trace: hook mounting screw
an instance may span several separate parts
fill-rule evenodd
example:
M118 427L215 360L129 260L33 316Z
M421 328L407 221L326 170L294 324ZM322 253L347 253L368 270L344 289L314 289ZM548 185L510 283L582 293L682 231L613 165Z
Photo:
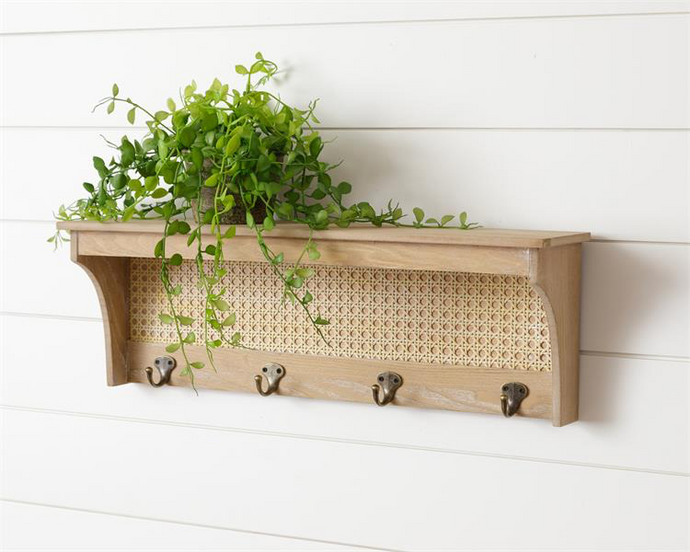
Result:
M147 379L150 384L155 387L160 387L170 382L172 372L176 366L176 361L173 357L167 356L162 356L155 359L154 364L159 374L159 380L157 383L153 381L152 374L153 376L153 368L149 367L145 368Z
M522 401L529 393L528 387L524 384L517 382L512 382L502 385L500 398L501 404L501 411L505 417L511 417L516 414L520 407Z
M396 392L403 384L403 380L401 376L394 372L382 372L377 377L377 381L378 383L371 386L373 396L375 403L379 406L384 406L390 403L394 400ZM383 392L383 399L379 398L381 388Z
M262 375L256 375L254 378L257 390L262 396L269 396L278 390L280 380L284 377L286 372L284 367L276 363L268 363L262 369ZM266 377L268 384L266 391L262 390L262 384L263 376Z

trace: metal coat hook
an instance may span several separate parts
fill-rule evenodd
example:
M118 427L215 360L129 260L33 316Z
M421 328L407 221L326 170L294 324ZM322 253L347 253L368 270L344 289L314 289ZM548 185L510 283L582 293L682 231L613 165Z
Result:
M175 359L169 356L162 356L155 359L154 363L159 373L159 380L157 383L153 381L152 376L153 372L153 368L147 366L145 369L148 381L153 387L161 387L170 381L172 372L176 366L176 362Z
M371 387L375 403L379 406L384 406L390 403L394 400L396 392L403 384L403 380L401 376L394 372L385 372L379 374L377 377L378 384L375 384ZM379 399L379 392L382 388L383 394L383 399Z
M262 382L263 378L262 375L255 375L255 380L257 391L263 396L269 396L278 390L279 382L285 375L285 367L275 363L270 363L265 365L262 369L263 376L266 377L268 384L266 391L262 390Z
M501 388L501 393L500 397L502 414L506 417L512 417L517 412L520 407L522 400L528 395L529 391L527 386L518 382L505 383Z

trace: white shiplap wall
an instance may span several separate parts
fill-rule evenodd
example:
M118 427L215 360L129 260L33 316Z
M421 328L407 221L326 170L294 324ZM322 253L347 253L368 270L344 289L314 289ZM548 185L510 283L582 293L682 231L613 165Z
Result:
M0 350L0 547L4 550L343 550L367 548L401 550L571 549L682 550L688 547L690 256L688 53L690 16L688 2L253 2L52 2L0 3L0 257L1 261ZM263 401L249 395L205 391L198 398L184 389L155 390L139 385L106 388L100 315L93 287L64 250L54 254L46 243L53 208L79 194L80 183L92 176L90 157L105 151L100 137L143 132L123 125L122 115L90 114L91 105L117 81L124 93L155 107L190 79L231 78L231 65L249 59L258 48L291 72L277 90L294 104L319 96L324 135L339 137L328 149L333 159L346 159L338 174L354 183L360 194L382 203L393 197L438 213L456 205L487 226L590 230L597 239L585 246L583 276L581 422L557 430L540 421L284 398Z

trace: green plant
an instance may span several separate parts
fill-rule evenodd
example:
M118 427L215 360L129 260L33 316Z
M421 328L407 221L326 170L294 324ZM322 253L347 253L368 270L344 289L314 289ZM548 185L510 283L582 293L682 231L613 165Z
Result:
M159 218L165 222L163 235L154 248L155 257L161 260L161 279L168 299L169 311L160 315L161 322L173 325L178 339L167 347L167 352L181 351L185 364L182 373L193 378L193 369L203 368L204 362L190 360L186 346L202 341L209 361L213 366L213 350L224 343L241 347L241 334L232 330L236 319L223 295L224 244L235 236L235 224L223 224L225 217L239 213L255 234L259 248L283 286L284 299L302 308L322 339L326 340L321 328L329 321L310 307L314 298L306 287L313 270L303 263L321 256L311 233L335 225L343 228L355 223L369 223L375 226L445 227L457 218L456 228L468 229L477 225L468 222L466 213L426 219L423 210L414 208L414 222L405 225L403 209L389 201L387 208L378 212L367 202L348 204L344 201L352 188L348 182L332 183L329 173L336 166L319 160L325 144L313 125L319 123L314 112L317 101L310 102L306 109L293 108L271 92L261 89L278 71L276 64L258 53L250 68L238 64L234 70L247 78L243 91L235 90L215 79L207 91L199 93L195 81L186 86L177 103L168 98L166 110L151 112L129 98L121 97L117 84L112 86L112 95L101 100L94 109L105 105L109 115L120 105L127 107L127 120L134 125L137 116L146 116L147 135L140 141L123 136L119 144L107 142L117 153L108 164L100 156L92 159L99 178L97 184L83 183L88 196L58 210L56 217L61 220L126 221L135 218ZM183 290L170 281L170 268L183 262L181 254L168 254L167 237L186 234L188 247L195 248L195 264L205 297L202 337L186 329L195 321L177 309L174 298ZM274 228L276 219L306 225L311 232L296 263L285 262L282 252L272 250L263 237ZM210 225L215 243L202 245L202 225ZM57 245L64 238L59 233L49 239ZM263 212L261 221L256 219L256 212Z

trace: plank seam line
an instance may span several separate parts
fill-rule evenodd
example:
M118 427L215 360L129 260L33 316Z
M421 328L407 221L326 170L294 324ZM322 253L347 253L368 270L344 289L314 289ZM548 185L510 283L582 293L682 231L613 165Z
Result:
M690 473L686 472L667 470L660 470L627 466L561 460L465 450L423 446L398 443L373 441L271 431L183 422L111 415L72 411L0 404L0 409L34 413L46 415L54 415L101 420L116 422L175 427L187 429L223 432L258 436L359 446L375 447L443 454L450 454L475 457L558 465L585 468L633 472L665 476L682 477L686 478L690 477Z
M667 355L656 355L635 353L613 352L586 350L581 350L580 353L583 356L614 358L619 358L636 360L659 361L681 363L685 364L690 363L690 357Z
M389 127L341 127L315 126L311 128L321 131L336 131L340 132L353 131L381 131L385 132L396 131L408 132L415 131L483 131L512 132L579 132L690 132L690 127L536 127L450 126L411 126ZM0 125L0 130L101 130L105 131L116 130L125 130L148 131L147 127L143 126L108 125Z
M28 31L0 32L0 36L13 37L25 37L49 35L67 35L151 32L206 30L241 29L304 28L319 27L393 25L446 24L480 22L489 22L547 20L568 20L626 18L672 16L684 16L690 14L690 11L670 11L668 12L648 12L601 14L574 14L554 15L475 17L414 19L402 20L372 20L317 22L265 23L254 23L230 25L210 25L188 26L153 27L106 29L86 29L47 31Z
M611 352L607 351L581 350L580 354L586 356L620 358L640 360L651 360L667 362L690 363L690 357L677 356L671 355L657 355L633 353ZM98 317L92 317L76 316L52 314L28 313L9 311L0 311L0 317L3 316L21 318L33 318L51 320L58 320L97 323L102 323L102 318Z
M385 548L313 538L245 529L219 525L206 524L186 521L165 519L160 518L99 510L69 506L51 503L47 503L0 497L1 502L11 503L50 508L76 512L110 516L143 521L164 523L205 529L220 530L247 534L261 536L265 536L319 544L340 546L385 552L403 552L402 550Z

